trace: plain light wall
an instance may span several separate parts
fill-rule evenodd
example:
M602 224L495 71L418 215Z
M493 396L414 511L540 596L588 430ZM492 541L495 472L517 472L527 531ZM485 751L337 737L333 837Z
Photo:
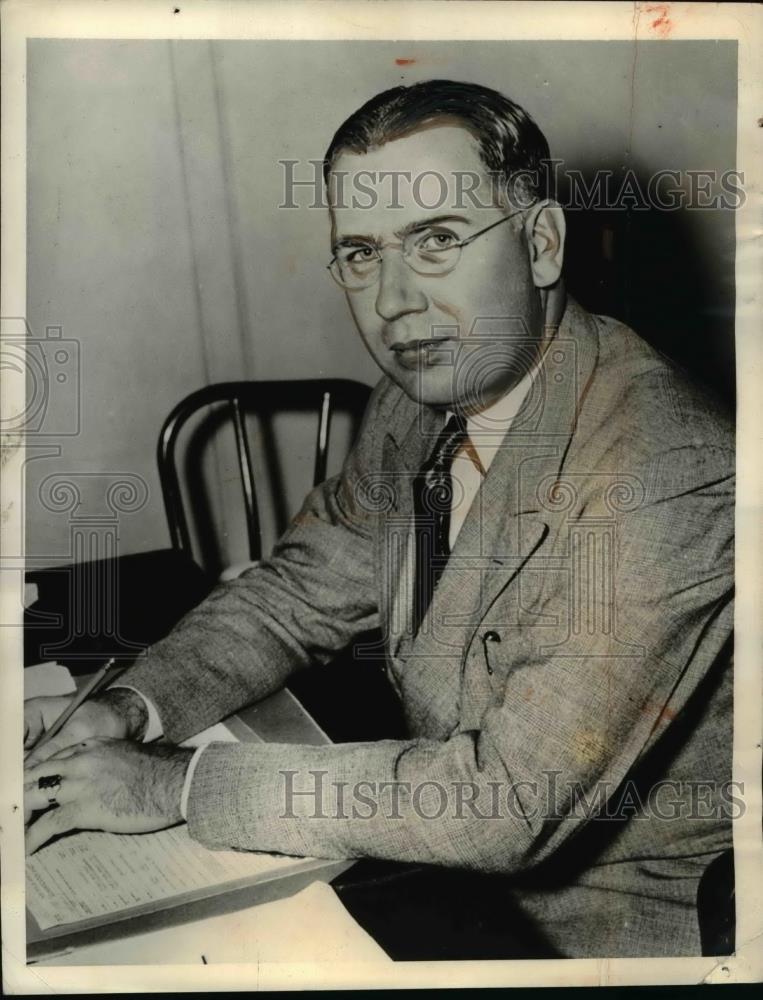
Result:
M525 107L545 131L553 154L579 170L632 168L645 176L659 169L733 169L736 139L736 45L724 42L416 42L205 42L32 40L28 50L28 321L36 338L53 326L80 344L82 424L78 435L59 439L61 454L28 462L26 553L45 565L70 557L70 513L55 513L38 500L39 485L53 472L133 474L147 486L147 503L119 520L120 553L147 551L169 545L154 456L158 428L174 402L211 381L245 378L347 377L373 384L378 376L352 325L343 295L328 276L328 220L324 210L282 210L284 160L320 160L337 125L371 95L390 86L435 77L469 80L497 88ZM686 322L707 322L705 351L730 358L734 299L734 213L685 211L655 249L666 284L654 297L632 294L620 314L644 334L663 317L675 265L686 301L698 303ZM244 555L230 449L222 443L207 456L213 511L226 525L222 563ZM294 511L308 482L313 446L312 428L299 425L286 470L289 510ZM572 263L592 280L583 304L597 309L595 269L583 259ZM79 477L84 500L98 507L102 481ZM272 529L280 523L275 513L265 511Z

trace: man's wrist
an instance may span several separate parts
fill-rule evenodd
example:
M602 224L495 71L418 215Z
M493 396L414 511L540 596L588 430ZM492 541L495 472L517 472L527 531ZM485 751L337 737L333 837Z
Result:
M123 684L118 682L111 685L109 690L114 690L118 688L125 688L131 691L140 698L147 710L148 716L148 721L142 735L143 742L151 742L157 739L163 735L163 726L156 708L152 702L143 692L129 684Z
M125 738L139 741L143 740L148 724L148 711L145 701L137 692L129 688L122 687L109 689L100 693L94 697L93 701L106 706L115 713L124 724L126 729Z
M181 807L184 786L189 765L195 754L195 748L178 747L167 745L155 745L150 748L150 760L156 764L151 780L152 793L158 803L157 808L162 809L167 819L173 822L179 822L184 818Z

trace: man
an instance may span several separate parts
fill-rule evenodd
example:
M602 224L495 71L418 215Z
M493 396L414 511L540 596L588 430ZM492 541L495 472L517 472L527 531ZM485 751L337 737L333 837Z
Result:
M500 874L513 898L564 956L698 954L696 895L699 877L730 843L731 678L727 654L732 622L733 459L731 430L722 415L662 357L614 320L590 316L565 294L562 279L565 216L544 190L545 139L526 113L496 92L472 85L432 81L379 94L341 125L326 155L335 279L343 287L358 330L384 375L373 395L357 442L340 475L314 490L269 559L217 589L113 689L87 703L26 768L27 808L43 809L57 776L56 803L28 829L30 851L63 830L85 827L130 832L161 828L187 818L191 835L206 845L334 858L362 857L419 862ZM328 660L361 633L377 625L384 629L389 678L399 694L410 734L407 740L327 746L213 744L199 753L147 741L163 732L173 744L280 686L297 667ZM30 746L61 709L60 699L28 703L27 742ZM703 783L702 810L691 791ZM352 197L364 184L374 198Z

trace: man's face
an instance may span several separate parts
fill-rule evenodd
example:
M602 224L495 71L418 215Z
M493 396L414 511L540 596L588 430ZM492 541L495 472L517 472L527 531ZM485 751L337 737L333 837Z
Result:
M468 131L456 125L430 127L363 154L341 153L334 164L331 191L332 247L370 245L383 248L379 278L367 288L347 290L347 300L362 338L380 368L414 400L433 406L478 409L491 403L515 385L527 371L530 343L540 339L543 321L539 291L535 286L531 264L532 248L523 229L523 215L519 215L483 235L462 250L456 268L445 274L419 274L405 262L399 245L407 232L428 239L430 247L462 240L505 217L506 211L491 204L489 176L480 160L477 143ZM463 193L465 171L481 179L473 200ZM358 194L361 205L352 207L353 195L362 187L373 190L373 198ZM393 198L389 172L397 172L399 180L397 199ZM337 177L345 172L343 195L335 185ZM413 182L427 172L421 183Z

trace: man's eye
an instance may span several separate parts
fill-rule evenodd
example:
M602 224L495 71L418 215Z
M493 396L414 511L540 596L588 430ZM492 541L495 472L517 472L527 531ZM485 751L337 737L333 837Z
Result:
M344 259L348 263L359 263L368 262L374 260L377 255L376 249L371 246L358 246L354 247L345 247L340 249L338 255Z
M448 249L458 243L456 235L447 231L433 231L422 236L416 243L417 249L425 251L435 251Z

